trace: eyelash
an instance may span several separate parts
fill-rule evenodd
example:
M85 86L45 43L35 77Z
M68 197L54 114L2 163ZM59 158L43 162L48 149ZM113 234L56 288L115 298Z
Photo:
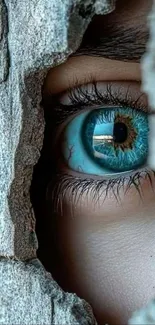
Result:
M118 203L122 203L120 191L123 187L124 194L127 194L133 184L136 189L142 201L143 201L143 193L141 183L142 180L148 179L153 192L154 192L153 181L152 177L155 177L155 171L152 176L149 170L145 170L136 172L135 174L127 177L120 177L116 179L105 180L83 179L66 174L57 174L55 179L49 185L47 189L46 197L47 201L52 199L53 211L54 213L60 210L59 213L63 216L63 200L67 192L67 200L71 201L73 210L84 193L88 196L90 192L93 196L94 205L98 203L102 195L102 203L103 205L110 192L114 195L115 198ZM53 189L50 192L50 186ZM47 193L52 193L52 196Z
M90 92L90 89L88 91L88 85L90 88L90 83L85 85L85 89L80 86L78 86L75 88L70 88L69 91L69 97L71 101L72 105L68 107L73 107L77 106L77 111L79 107L84 107L96 105L112 105L119 106L123 108L127 106L129 106L134 109L146 112L148 112L148 107L145 105L141 103L139 104L140 99L142 95L141 95L134 101L129 95L129 86L125 94L125 98L121 98L121 86L116 93L116 90L114 95L113 96L112 89L112 85L110 82L106 84L106 91L103 95L99 90L97 86L97 82L93 80L91 84L92 88ZM91 95L93 92L93 98Z
M71 105L66 105L61 103L59 99L62 95L57 96L53 96L50 92L45 98L43 97L40 104L44 107L45 111L45 120L50 124L54 121L56 128L74 114L78 112L82 111L86 108L96 106L105 105L109 105L118 106L123 108L129 106L134 109L146 112L148 112L148 107L140 102L141 95L134 101L129 95L129 86L125 95L121 99L121 87L114 95L112 92L112 85L109 81L106 86L106 90L104 95L98 90L96 81L91 80L92 89L88 91L87 86L91 84L86 84L84 89L80 86L76 85L77 81L74 83L75 87L73 88L69 87L68 92L68 96L71 102ZM93 97L89 95L92 91ZM52 105L52 110L50 109Z
M92 192L94 199L98 201L100 196L100 190L103 189L102 194L105 193L103 200L103 203L111 190L118 203L121 201L120 194L120 189L124 189L125 195L133 184L138 192L141 199L142 199L142 194L141 181L146 178L149 180L152 190L153 188L153 181L152 177L155 177L155 172L151 172L146 168L141 171L136 171L133 175L123 176L118 177L120 178L99 180L88 178L82 179L79 177L72 176L68 174L58 173L54 185L52 192L54 207L58 206L57 205L57 200L61 201L65 194L66 190L71 190L71 196L75 198L74 203L76 205L77 194L79 198L80 198L84 192L86 193ZM128 88L124 98L121 98L119 91L114 94L112 92L112 86L109 82L106 87L106 95L101 94L97 87L97 83L94 81L92 81L92 91L88 91L87 84L84 89L80 86L77 86L68 90L69 95L68 95L72 105L65 105L61 103L55 98L53 101L53 96L49 94L50 102L53 102L52 106L54 106L54 119L56 123L56 128L68 118L68 117L85 108L91 107L95 105L113 105L121 107L125 107L129 106L134 109L146 112L148 111L148 107L139 103L141 96L139 96L134 102L129 96L129 88ZM93 92L93 98L91 95Z

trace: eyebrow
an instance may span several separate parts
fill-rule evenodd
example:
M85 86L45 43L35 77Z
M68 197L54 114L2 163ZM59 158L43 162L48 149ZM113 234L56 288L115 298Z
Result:
M114 23L102 27L102 31L96 32L95 29L91 27L89 31L89 27L85 34L81 45L77 51L70 56L73 57L83 55L92 56L103 57L115 60L139 62L141 58L145 52L146 48L146 44L149 37L149 33L146 27L142 26L137 26L127 27L125 28L123 24L118 26Z

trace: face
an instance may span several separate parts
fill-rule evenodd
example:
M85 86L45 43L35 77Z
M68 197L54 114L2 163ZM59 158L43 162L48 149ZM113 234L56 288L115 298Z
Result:
M143 0L126 2L117 0L117 10L107 16L96 16L90 25L77 52L61 65L50 70L45 81L43 89L43 104L47 118L48 150L49 163L53 174L47 187L46 200L46 213L44 221L46 232L46 243L42 252L46 266L60 286L65 290L76 293L90 303L99 324L125 324L135 310L144 306L154 297L155 287L154 281L155 267L154 259L155 231L154 213L155 209L154 190L155 181L153 172L146 167L146 161L148 146L147 140L148 128L147 113L149 109L146 95L141 91L141 76L140 59L144 52L147 39L146 18L153 2Z

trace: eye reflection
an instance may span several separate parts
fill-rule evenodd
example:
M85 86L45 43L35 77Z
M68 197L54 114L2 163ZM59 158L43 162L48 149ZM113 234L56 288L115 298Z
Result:
M148 148L148 131L149 131L147 114L141 111L127 107L126 108L120 107L107 107L81 113L69 122L64 131L63 136L62 153L68 165L68 167L74 170L89 174L102 175L120 173L130 171L139 168L145 164L147 158Z
M92 147L93 145L94 150L93 155L94 153L94 157L103 158L104 158L104 155L100 152L99 151L100 146L104 144L102 143L113 143L113 141L114 137L111 135L103 135L102 132L103 132L102 129L102 125L100 126L96 125L98 126L95 126L94 130L94 134L92 138L93 140ZM105 129L104 132L106 132ZM108 130L107 131L108 133Z
M121 116L120 118L120 122L116 117L114 123L110 123L104 124L106 123L96 124L94 128L94 133L92 138L93 140L92 145L94 149L94 156L100 158L104 157L104 156L100 151L100 146L103 146L103 144L108 143L114 144L112 145L114 146L123 144L122 145L121 147L123 151L124 149L124 144L128 138L129 134L129 126L128 126L124 123L127 122L123 119L121 122ZM132 145L131 143L131 147L132 149ZM136 136L136 131L135 134Z

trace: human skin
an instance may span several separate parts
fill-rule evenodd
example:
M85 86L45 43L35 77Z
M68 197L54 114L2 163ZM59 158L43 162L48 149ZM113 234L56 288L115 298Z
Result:
M48 268L63 289L71 292L75 292L82 298L89 302L93 309L98 324L126 324L133 311L144 306L154 297L155 287L154 281L155 267L154 257L155 235L155 222L154 218L155 204L154 187L155 183L154 176L152 176L152 187L148 178L141 180L141 197L133 185L125 195L123 187L119 191L120 201L116 199L112 192L104 199L101 192L96 204L92 192L85 193L76 201L70 190L66 188L65 195L58 201L55 221L53 224L53 210L49 212L46 220L48 247L44 248L48 251ZM91 76L94 80L103 82L103 87L109 80L117 89L117 85L121 86L123 95L130 84L130 95L139 97L140 91L141 75L140 62L111 60L107 58L81 55L69 58L65 63L51 70L47 76L44 86L44 97L48 92L59 95L62 101L68 100L68 88L74 86L74 81L80 85L89 82ZM118 9L106 17L102 16L102 20L109 19L117 24L119 20L130 27L147 24L145 20L151 5L151 1L140 0L128 2L118 1ZM60 172L65 172L75 177L77 173L61 162L58 162L58 168ZM55 233L56 239L54 249L51 233ZM144 93L142 97L142 104L148 102ZM93 176L80 174L81 180L84 176L88 178ZM60 136L59 141L61 141L61 131L63 124L60 128ZM47 196L50 199L51 187ZM62 98L61 92L65 93Z

